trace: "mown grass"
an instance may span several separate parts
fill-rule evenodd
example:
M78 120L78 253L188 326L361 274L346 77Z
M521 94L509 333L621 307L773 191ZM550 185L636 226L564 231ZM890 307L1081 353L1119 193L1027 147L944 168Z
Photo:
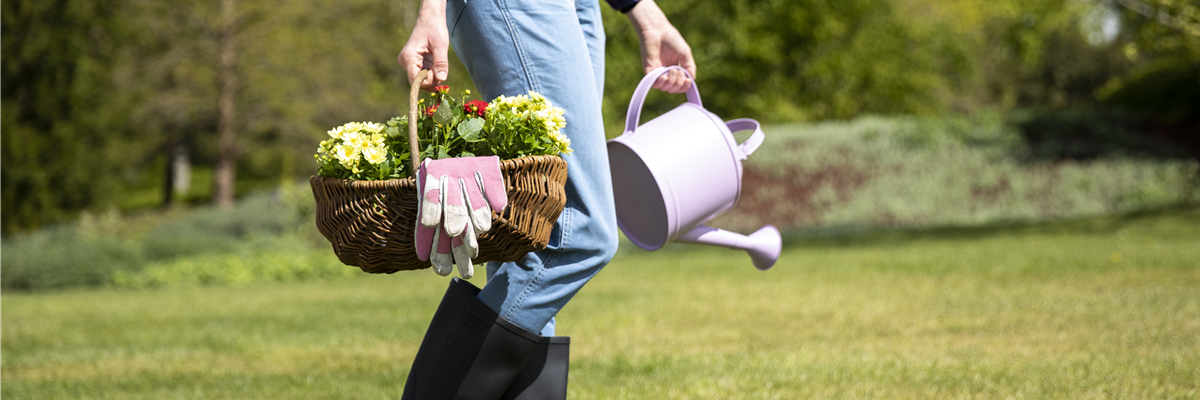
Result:
M674 246L658 252L624 251L560 313L559 334L573 336L570 397L574 399L847 398L906 399L1099 398L1200 398L1200 208L1054 223L879 232L845 236L792 236L780 262L770 272L755 271L743 254L720 249ZM264 283L241 287L183 287L170 290L81 290L53 293L4 293L2 300L2 396L9 398L393 398L399 395L413 355L445 284L445 279L422 271L324 282Z

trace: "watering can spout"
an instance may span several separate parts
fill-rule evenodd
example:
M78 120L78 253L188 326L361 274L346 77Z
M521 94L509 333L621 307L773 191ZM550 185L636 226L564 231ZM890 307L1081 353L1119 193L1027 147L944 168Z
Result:
M772 267L780 256L782 245L782 241L780 231L772 225L767 225L748 236L704 225L700 225L691 231L680 236L676 241L682 243L698 244L738 249L745 251L749 254L753 261L754 266L760 270L766 270Z

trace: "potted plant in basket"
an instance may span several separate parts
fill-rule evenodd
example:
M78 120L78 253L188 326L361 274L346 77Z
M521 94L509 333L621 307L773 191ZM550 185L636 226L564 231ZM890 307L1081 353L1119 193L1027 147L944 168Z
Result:
M493 225L478 237L478 252L474 262L517 260L527 252L545 248L552 225L565 204L566 162L558 155L571 153L570 142L560 131L567 124L562 111L536 92L512 97L501 96L490 102L469 99L469 90L453 96L443 84L427 97L417 100L415 89L410 106L410 115L392 118L385 123L353 122L333 128L319 146L315 158L319 165L318 174L310 179L317 204L317 225L342 262L372 273L385 273L430 267L430 263L417 256L414 235L420 201L410 138L415 134L418 160L442 160L451 158L498 156L508 202L502 209L491 210Z

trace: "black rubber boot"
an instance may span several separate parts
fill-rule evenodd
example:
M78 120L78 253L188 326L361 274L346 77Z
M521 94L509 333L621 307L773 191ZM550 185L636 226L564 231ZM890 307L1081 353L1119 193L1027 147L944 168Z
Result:
M415 358L404 389L402 399L421 400L443 400L452 399L475 400L496 400L503 394L521 370L541 337L523 329L502 318L475 297L481 290L468 282L453 278L447 291L432 320Z
M570 337L542 337L523 368L503 395L500 400L566 400L567 390Z

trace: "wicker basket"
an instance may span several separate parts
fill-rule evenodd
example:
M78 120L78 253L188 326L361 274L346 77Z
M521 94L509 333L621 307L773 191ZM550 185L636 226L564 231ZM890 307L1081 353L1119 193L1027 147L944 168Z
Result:
M340 261L369 273L393 273L399 271L429 268L431 263L417 258L414 240L418 200L414 178L379 181L358 181L312 176L310 182L316 202L316 221L318 229L332 244L333 249ZM567 162L558 156L531 156L501 161L500 169L505 181L508 199L506 209L494 212L491 230L479 236L479 255L473 261L478 263L490 261L517 261L528 252L545 249L554 224L566 203L565 184L567 177ZM415 150L415 124L410 124L410 142ZM416 121L414 106L410 111L410 121ZM419 74L416 82L424 79Z

